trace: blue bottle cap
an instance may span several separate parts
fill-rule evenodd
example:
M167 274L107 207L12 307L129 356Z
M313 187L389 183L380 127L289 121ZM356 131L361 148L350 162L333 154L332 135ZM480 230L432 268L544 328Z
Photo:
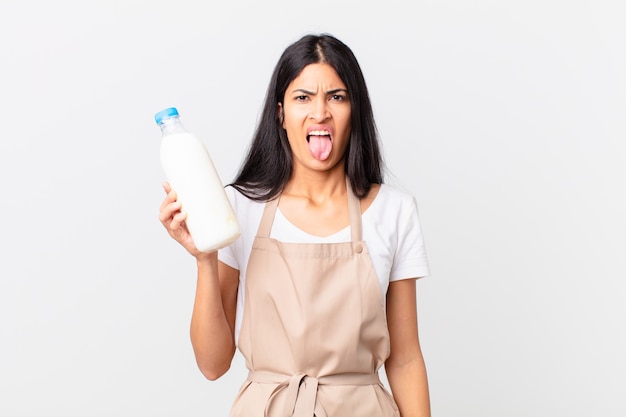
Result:
M155 120L157 124L159 124L163 122L163 121L172 117L178 116L179 114L176 108L175 107L171 107L160 111L155 115Z

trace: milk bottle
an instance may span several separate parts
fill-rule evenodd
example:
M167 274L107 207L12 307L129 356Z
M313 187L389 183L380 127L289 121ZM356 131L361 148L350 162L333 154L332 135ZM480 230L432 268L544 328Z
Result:
M218 174L207 149L195 134L186 130L181 122L176 108L170 107L157 113L154 118L162 133L160 151L161 165L167 180L176 193L183 210L187 212L186 225L197 249L203 252L211 252L226 246L236 240L240 234L239 225Z

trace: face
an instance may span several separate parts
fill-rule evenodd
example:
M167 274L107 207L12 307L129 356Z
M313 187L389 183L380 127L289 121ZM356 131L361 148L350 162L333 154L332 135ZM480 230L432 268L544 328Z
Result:
M279 109L283 117L282 125L287 134L294 158L294 169L304 168L314 170L329 170L337 166L343 159L351 131L351 105L346 87L334 69L329 64L310 64L290 83L285 92L284 103Z

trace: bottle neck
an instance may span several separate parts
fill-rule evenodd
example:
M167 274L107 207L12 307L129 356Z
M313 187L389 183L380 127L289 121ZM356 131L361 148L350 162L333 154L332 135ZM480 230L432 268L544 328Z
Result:
M175 116L162 121L159 126L163 135L177 133L182 133L187 131L181 122L179 117Z

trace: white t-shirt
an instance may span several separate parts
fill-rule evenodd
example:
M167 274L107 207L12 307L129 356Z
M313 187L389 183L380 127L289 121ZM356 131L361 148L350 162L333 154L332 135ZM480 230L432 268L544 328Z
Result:
M380 285L384 301L389 282L397 280L424 277L429 275L429 267L422 235L416 201L413 196L398 188L387 184L382 184L378 193L368 209L362 215L362 223L363 239L367 246ZM245 293L245 280L248 261L264 208L265 203L250 200L232 187L225 188L241 227L241 236L229 246L220 250L218 254L219 260L240 271L235 332L237 341L242 319ZM350 241L350 226L328 237L320 237L309 234L296 227L278 209L272 226L271 237L283 242L294 243L333 243Z

